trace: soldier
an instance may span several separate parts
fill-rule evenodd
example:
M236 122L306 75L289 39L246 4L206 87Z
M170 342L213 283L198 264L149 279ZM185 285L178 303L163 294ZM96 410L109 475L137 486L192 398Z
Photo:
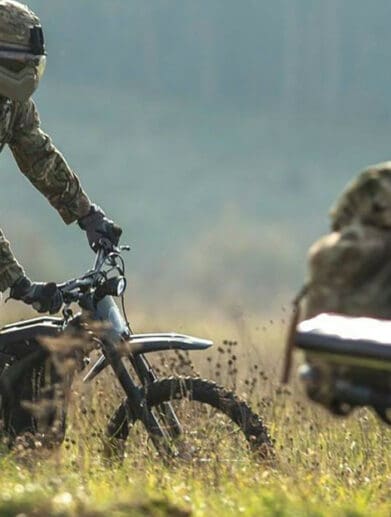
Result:
M389 319L391 318L391 266L390 262L391 240L391 162L384 162L369 167L350 183L339 197L331 210L331 232L313 244L309 252L309 268L308 283L305 299L305 319L324 312Z
M91 202L81 186L78 177L70 168L62 155L52 143L50 138L40 128L40 121L34 102L30 99L44 73L46 61L46 56L43 33L39 19L28 7L13 0L0 0L0 151L8 144L21 171L59 213L66 224L70 224L76 221L86 233L91 248L95 251L98 239L104 238L114 245L118 244L122 230L107 218L103 210ZM0 229L0 293L10 288L10 297L31 304L40 312L57 312L62 304L61 293L54 284L47 285L31 281L15 258L2 231Z

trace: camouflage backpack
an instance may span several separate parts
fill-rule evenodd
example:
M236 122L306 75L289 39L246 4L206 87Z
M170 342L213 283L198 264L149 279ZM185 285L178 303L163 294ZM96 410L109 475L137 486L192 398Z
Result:
M303 305L304 312L302 316L309 318L323 312L332 312L360 316L368 316L391 319L391 161L371 167L363 171L345 190L332 208L331 212L332 232L315 242L309 250L309 269Z

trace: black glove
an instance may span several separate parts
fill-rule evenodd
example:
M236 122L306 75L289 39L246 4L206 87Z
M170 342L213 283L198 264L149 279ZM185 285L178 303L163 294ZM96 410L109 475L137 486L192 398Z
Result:
M89 213L85 216L79 219L78 223L81 229L85 230L88 238L89 244L93 251L97 251L99 241L103 239L109 242L113 246L117 246L123 230L112 221L108 219L102 209L96 205L92 205Z
M55 283L40 283L32 282L27 276L19 278L10 290L10 298L23 301L25 303L33 306L33 308L39 312L48 312L53 314L59 311L63 303L63 299L62 294Z

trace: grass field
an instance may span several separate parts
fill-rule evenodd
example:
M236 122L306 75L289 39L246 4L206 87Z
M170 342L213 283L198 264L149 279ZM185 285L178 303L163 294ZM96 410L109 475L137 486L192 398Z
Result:
M118 391L109 375L88 388L75 381L71 400L67 438L59 449L47 451L37 442L35 450L26 450L22 441L11 454L5 450L1 457L0 496L0 516L123 516L127 515L144 516L213 516L290 516L295 515L322 516L387 516L391 514L391 433L370 412L360 410L347 420L334 419L301 398L299 387L281 388L278 382L282 343L285 327L283 320L260 323L256 320L242 316L235 321L211 318L208 322L184 322L179 326L155 323L156 328L170 328L214 338L217 346L214 352L193 354L195 372L232 387L260 413L275 441L275 459L262 462L240 447L236 437L232 443L222 435L218 446L228 447L222 455L215 442L222 429L218 419L209 421L203 432L207 461L164 464L156 456L140 429L135 429L123 464L108 464L102 452L101 431ZM186 374L191 367L170 355L168 359L157 357L154 361L163 374L176 369ZM148 319L139 315L138 328L147 329Z

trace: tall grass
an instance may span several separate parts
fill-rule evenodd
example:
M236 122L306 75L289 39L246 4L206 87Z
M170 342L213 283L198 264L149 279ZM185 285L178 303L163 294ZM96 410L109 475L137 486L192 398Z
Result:
M285 324L281 321L262 322L242 316L236 319L183 322L179 325L167 325L179 330L216 338L214 351L190 355L168 353L152 358L161 376L173 373L201 375L234 389L255 408L268 426L274 440L275 460L265 462L259 461L239 446L228 462L212 448L215 443L215 433L220 432L218 418L204 428L205 451L213 460L202 464L187 461L165 464L157 457L141 429L136 428L130 433L124 463L108 463L103 453L102 429L122 395L110 372L90 385L83 385L78 377L74 382L70 401L66 439L61 447L48 450L37 440L33 450L25 448L21 441L11 453L4 446L1 458L0 495L0 515L78 515L100 516L113 515L185 515L208 516L212 515L281 516L301 515L388 516L391 511L390 497L391 489L390 431L367 410L360 410L347 420L333 418L304 399L296 383L287 388L279 385L278 377ZM158 322L148 325L148 319L138 316L138 324L141 329L164 328Z

